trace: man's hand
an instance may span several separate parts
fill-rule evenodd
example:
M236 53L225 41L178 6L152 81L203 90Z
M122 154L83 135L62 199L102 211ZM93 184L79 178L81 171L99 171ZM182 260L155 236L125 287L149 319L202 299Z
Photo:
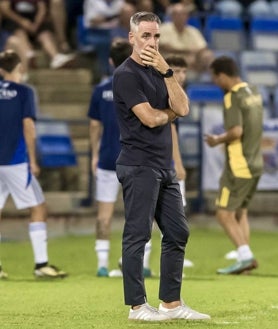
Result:
M23 18L20 23L20 24L24 30L31 34L34 34L36 30L35 26L34 25L30 20Z
M209 146L212 147L217 146L219 143L219 136L217 135L210 135L206 134L204 137L204 139Z
M155 49L149 46L146 47L146 48L142 50L140 56L143 64L146 65L154 67L156 70L163 74L165 74L168 69L169 69L169 65L167 64L165 60L159 52Z
M36 162L30 162L30 168L31 172L34 176L38 177L40 173L40 168Z

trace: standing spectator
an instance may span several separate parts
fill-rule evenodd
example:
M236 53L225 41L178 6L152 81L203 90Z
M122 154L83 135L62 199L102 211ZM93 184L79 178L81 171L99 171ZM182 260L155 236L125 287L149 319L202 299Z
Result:
M44 50L50 58L50 67L53 69L57 69L69 64L75 57L72 53L67 55L59 53L58 47L53 34L52 28L46 20L47 8L45 0L2 0L0 3L0 8L3 15L3 28L13 36L17 36L20 41L20 50L19 55L24 54L22 62L26 64L25 71L28 72L28 67L30 63L34 63L35 55L34 46L38 41Z
M60 270L56 267L48 264L47 244L46 209L45 200L40 186L35 176L39 175L39 168L36 161L35 148L35 104L33 91L27 86L20 84L22 73L22 67L19 56L13 51L0 52L0 74L5 79L0 82L0 143L1 147L0 152L0 215L7 198L10 193L18 209L30 208L30 215L29 233L33 249L35 265L34 274L37 277L46 277L50 278L65 277L66 273ZM5 278L7 275L0 266L0 277Z
M213 52L208 49L207 43L200 31L196 28L187 24L187 23L192 7L181 3L170 5L169 10L170 21L162 23L161 28L160 48L162 53L166 56L172 54L184 56L188 65L188 79L190 80L198 78L200 74L207 72L209 63L210 63L213 57Z
M236 263L226 268L218 269L217 274L240 274L253 269L257 268L258 264L249 246L250 236L250 232L248 220L248 206L255 192L263 167L263 161L261 151L262 123L263 114L262 99L256 88L242 81L239 75L239 70L234 60L228 57L222 56L214 60L211 65L211 70L213 81L226 92L224 99L224 127L226 131L222 134L218 135L207 135L205 138L208 145L212 147L222 144L225 146L226 160L223 172L220 181L219 193L216 201L217 209L216 217L233 243L236 247L238 252L238 259Z
M173 72L161 55L158 50L160 31L160 20L157 15L147 12L138 12L132 16L129 36L129 40L133 48L132 55L115 70L113 81L113 91L121 137L121 151L117 160L116 171L123 188L125 215L125 221L122 245L122 262L125 303L132 306L129 312L129 320L160 321L172 319L210 319L208 315L199 313L184 305L181 299L181 289L184 253L189 233L182 202L182 198L179 185L172 167L172 151L171 122L178 116L185 116L189 111L187 95L173 76ZM159 297L162 301L158 310L149 306L144 283L143 270L143 260L144 248L151 236L152 226L154 217L162 233L161 252L160 283Z

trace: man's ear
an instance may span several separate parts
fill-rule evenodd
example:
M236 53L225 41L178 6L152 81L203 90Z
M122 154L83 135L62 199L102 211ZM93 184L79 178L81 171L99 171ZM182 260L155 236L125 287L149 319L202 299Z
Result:
M134 37L133 32L129 32L129 41L131 45L134 45Z

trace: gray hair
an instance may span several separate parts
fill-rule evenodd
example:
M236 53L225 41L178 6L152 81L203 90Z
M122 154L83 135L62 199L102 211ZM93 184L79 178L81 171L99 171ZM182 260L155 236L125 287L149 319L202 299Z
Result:
M137 30L138 26L142 21L151 22L155 22L160 25L161 23L161 21L159 17L155 14L151 12L147 12L143 11L144 12L138 12L133 15L130 19L130 29L134 31Z

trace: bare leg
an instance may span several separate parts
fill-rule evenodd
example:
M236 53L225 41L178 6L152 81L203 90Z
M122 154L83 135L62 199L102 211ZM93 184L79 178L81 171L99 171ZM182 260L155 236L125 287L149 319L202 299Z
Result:
M235 212L233 211L229 211L222 209L218 209L216 215L219 222L224 229L227 234L236 247L238 248L239 246L248 244L248 242L245 237L245 235L239 223L236 218Z
M45 31L41 33L40 34L38 37L38 41L41 43L42 47L46 52L51 59L52 59L59 53L58 50L54 37L52 33L48 31Z
M30 210L31 216L30 221L33 222L45 222L46 220L47 215L46 204L44 203L41 204L31 208Z
M111 220L114 210L114 203L112 202L98 202L97 226L96 229L96 238L99 239L107 239L107 241L110 237Z
M20 56L22 64L24 74L27 74L29 70L29 63L31 58L35 56L35 53L28 39L28 37L24 31L20 30L17 30L14 35L10 36L7 41L5 47L7 49L11 49L13 50Z
M236 217L239 224L241 228L241 230L244 236L246 242L247 242L248 245L250 241L250 230L248 218L248 210L246 209L239 209L236 214Z
M65 29L66 31L66 12L64 0L51 0L50 3L50 13L53 25L54 25L55 32L57 37L59 48L63 51L69 51L70 49L66 36Z
M96 236L95 249L97 256L98 262L98 266L97 264L98 269L103 268L108 268L109 259L110 245L110 241L111 221L114 210L114 202L98 202L98 210L96 226ZM102 274L98 273L98 275L103 276L108 276L108 273Z

